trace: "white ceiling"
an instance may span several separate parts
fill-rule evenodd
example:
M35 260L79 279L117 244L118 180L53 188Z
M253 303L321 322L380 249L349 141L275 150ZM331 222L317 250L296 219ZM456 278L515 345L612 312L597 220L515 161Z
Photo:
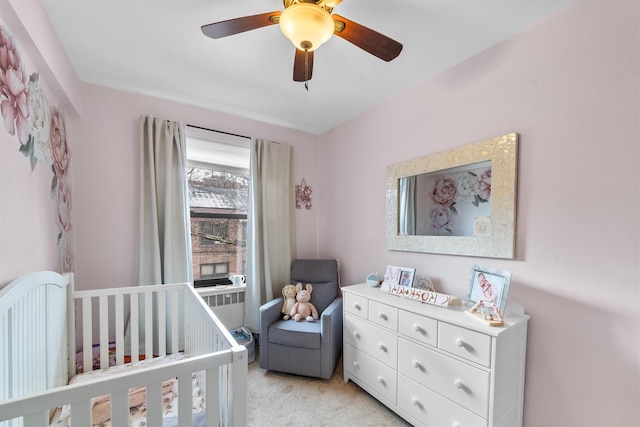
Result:
M233 18L284 9L280 0L42 0L45 7L81 81L178 101L312 133L319 134L369 109L380 102L433 76L559 11L578 0L345 0L334 9L335 13L382 33L402 43L405 47L397 59L387 63L335 36L315 52L313 75L307 92L303 84L292 81L294 48L275 25L216 40L204 36L200 29L201 25Z

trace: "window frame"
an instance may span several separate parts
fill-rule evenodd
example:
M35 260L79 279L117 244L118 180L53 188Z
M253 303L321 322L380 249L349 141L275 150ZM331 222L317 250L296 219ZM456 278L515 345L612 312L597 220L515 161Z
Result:
M250 149L250 142L251 138L243 136L186 125L186 132L187 139L191 138L203 141L209 141L213 144L223 145L238 146ZM219 171L249 176L251 180L249 168L192 160L187 159L187 163L188 167ZM248 224L248 214L214 213L194 212L189 205L190 220L194 218L229 219L243 221ZM193 279L194 287L204 287L222 285L230 285L232 281L228 280L229 266L227 261L227 277L219 278ZM242 237L246 238L246 226L242 229L244 234ZM246 266L246 260L242 263ZM214 147L211 151L215 151Z

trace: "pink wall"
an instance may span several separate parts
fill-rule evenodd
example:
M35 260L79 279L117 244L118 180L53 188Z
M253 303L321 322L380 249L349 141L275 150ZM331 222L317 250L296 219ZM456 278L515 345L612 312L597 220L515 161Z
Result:
M74 211L76 218L76 270L78 287L97 288L119 285L124 286L135 283L137 268L137 255L139 179L139 122L141 114L154 116L221 131L262 138L292 145L294 154L294 177L299 182L304 176L309 185L314 186L317 180L316 151L315 136L279 127L149 97L87 84L83 87L83 118L68 121L77 142L74 152L75 176L74 186L75 198ZM317 209L297 211L297 243L299 256L315 257L317 249Z
M320 137L321 160L328 173L322 175L323 200L320 209L320 256L337 256L343 261L342 283L362 282L368 273L384 271L386 265L414 266L418 274L432 277L441 291L464 296L472 264L513 271L509 298L523 305L531 317L528 341L525 401L525 426L637 425L639 421L639 221L640 215L639 132L639 2L631 0L608 2L586 0L545 22L417 86ZM516 260L503 260L387 251L385 240L385 168L391 164L453 148L509 132L520 133L519 183Z

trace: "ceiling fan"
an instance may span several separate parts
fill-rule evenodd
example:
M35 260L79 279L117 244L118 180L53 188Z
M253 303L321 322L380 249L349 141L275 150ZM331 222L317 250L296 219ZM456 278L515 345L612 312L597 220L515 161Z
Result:
M314 51L334 34L375 56L385 61L390 61L397 57L403 48L402 44L382 34L336 14L332 14L333 8L343 0L283 0L285 11L276 11L226 20L205 25L200 28L206 36L217 39L279 23L281 31L292 42L296 49L294 60L293 80L297 82L305 82L305 87L312 76Z

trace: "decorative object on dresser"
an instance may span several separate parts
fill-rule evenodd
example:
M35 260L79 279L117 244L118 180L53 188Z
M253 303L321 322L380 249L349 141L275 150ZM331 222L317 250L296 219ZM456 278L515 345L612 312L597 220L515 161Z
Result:
M388 285L398 285L412 287L416 269L414 268L391 266L387 266L383 282Z
M416 304L407 298L398 298L363 284L342 287L344 298L344 381L351 380L392 410L416 426L438 425L477 426L522 425L527 325L529 317L520 306L510 301L509 311L505 313L503 327L493 328L466 315L462 307L443 308L425 304Z
M481 320L486 322L491 326L503 326L503 315L506 305L509 286L511 278L511 272L481 267L474 264L471 274L466 301L468 305L474 304L467 312Z
M373 274L374 273L367 275L366 282L367 284L372 287L377 287L380 283L377 273Z
M388 266L383 283L380 290L390 294L408 298L421 302L446 307L449 305L460 305L459 299L452 296L435 292L433 284L429 278L423 278L413 286L413 281L415 274L415 269L404 268L402 267Z

